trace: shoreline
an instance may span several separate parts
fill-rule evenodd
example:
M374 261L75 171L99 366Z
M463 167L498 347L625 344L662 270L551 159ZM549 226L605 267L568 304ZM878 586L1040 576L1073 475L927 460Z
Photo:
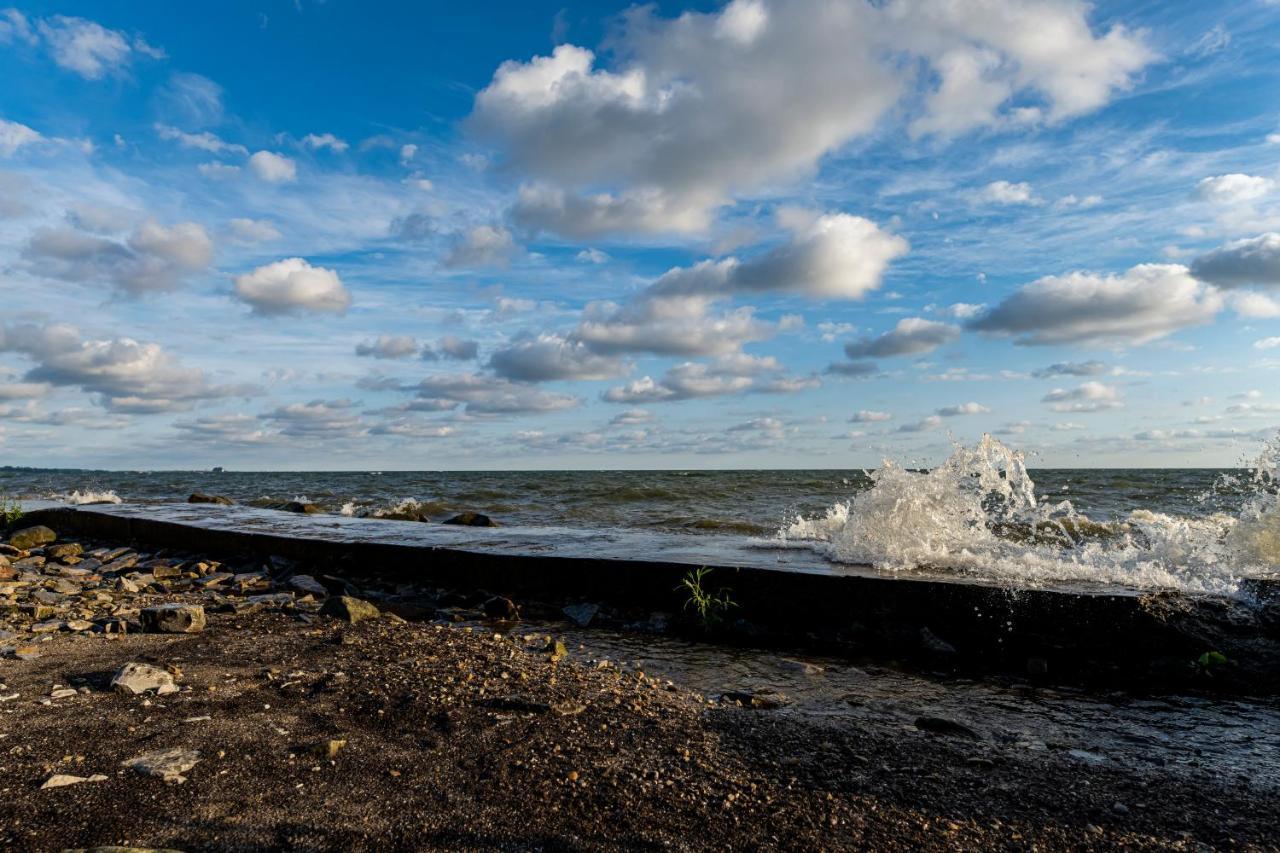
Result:
M764 696L707 695L625 665L602 664L540 632L515 631L463 602L451 610L464 621L408 621L386 610L352 624L359 605L335 606L341 592L373 600L381 593L335 577L302 576L284 561L220 563L200 553L145 551L94 540L77 549L47 543L12 555L5 646L34 649L36 654L4 655L0 712L0 846L16 850L55 850L113 844L184 849L725 849L944 849L1004 846L1177 849L1271 847L1280 814L1273 791L1259 791L1245 779L1087 762L1060 750L1034 751L949 720L921 716L911 725L804 715ZM128 663L145 663L170 676L176 691L134 695L113 690L110 681ZM141 774L122 763L163 750L191 751L181 784ZM204 607L205 625L189 633L139 632L143 626L185 628L183 621L149 619L146 608L164 604ZM66 598L57 606L30 600L40 590ZM87 780L42 790L58 774Z

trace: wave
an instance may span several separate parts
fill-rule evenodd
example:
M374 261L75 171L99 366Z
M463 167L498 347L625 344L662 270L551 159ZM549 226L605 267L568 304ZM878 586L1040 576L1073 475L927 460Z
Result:
M1224 482L1222 487L1247 487L1249 495L1240 513L1185 517L1138 508L1116 523L1097 522L1076 511L1069 501L1040 502L1022 454L987 435L975 447L956 446L949 460L929 471L908 470L890 459L869 475L872 487L814 517L794 519L776 534L779 544L806 546L837 562L870 565L885 571L937 570L1030 586L1053 582L1114 584L1141 589L1173 588L1187 591L1235 594L1242 576L1280 566L1280 499L1277 495L1280 435L1267 442L1246 481Z
M98 491L88 490L83 491L75 490L65 495L60 498L63 502L74 505L103 504L119 504L124 501L112 490Z

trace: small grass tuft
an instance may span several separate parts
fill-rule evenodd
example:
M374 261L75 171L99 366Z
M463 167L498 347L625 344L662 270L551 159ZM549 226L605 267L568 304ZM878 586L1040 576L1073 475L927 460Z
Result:
M709 567L705 566L689 571L675 591L685 590L690 594L684 605L685 610L693 610L705 630L709 631L720 625L729 609L739 605L731 599L731 590L723 587L712 592L705 583L711 571Z

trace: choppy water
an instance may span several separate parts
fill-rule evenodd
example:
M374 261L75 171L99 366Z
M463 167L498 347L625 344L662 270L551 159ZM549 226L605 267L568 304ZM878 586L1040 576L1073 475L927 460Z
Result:
M464 509L487 513L505 526L644 530L673 535L719 534L744 537L760 548L807 549L827 560L898 572L926 569L1029 585L1067 581L1231 593L1240 579L1280 571L1280 500L1277 496L1280 437L1263 446L1255 463L1237 470L1179 469L1026 469L1019 453L988 437L974 447L957 447L951 459L927 472L903 468L889 460L877 470L474 472L118 472L75 470L0 469L0 493L21 500L101 501L155 504L182 501L196 490L259 505L302 498L333 514L363 516L409 509L436 522Z

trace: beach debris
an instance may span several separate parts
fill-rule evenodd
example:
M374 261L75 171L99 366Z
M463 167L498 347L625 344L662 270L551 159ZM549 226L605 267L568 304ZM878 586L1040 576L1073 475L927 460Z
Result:
M173 675L167 671L145 663L131 662L120 669L111 680L111 687L118 692L133 695L138 695L153 691L158 695L163 695L178 692L179 688L175 683Z
M586 627L592 622L599 612L599 605L592 603L583 603L565 606L562 611L569 619L579 627Z
M55 542L57 538L55 531L45 525L37 525L32 527L21 529L10 535L8 543L16 549L25 550Z
M955 721L945 718L933 716L919 716L914 723L917 729L940 735L980 740L980 735L969 727Z
M166 782L180 784L186 781L186 777L180 775L191 770L200 760L199 751L180 747L151 751L122 762L122 766L143 775L161 778Z
M466 511L458 514L442 522L443 524L450 525L477 527L499 527L498 523L488 516L484 514L470 511Z
M173 602L144 608L140 613L140 620L145 631L157 633L197 633L203 630L206 624L206 615L202 605Z
M83 777L67 774L53 774L41 785L41 789L46 789L62 787L87 782L93 783L107 781L108 776L100 774L94 774L88 777Z
M336 596L328 599L321 609L320 614L338 618L353 624L369 619L376 619L380 614L378 608L365 600L349 596Z
M512 599L501 596L494 596L483 602L482 609L487 617L498 619L516 619L519 615L519 608Z

